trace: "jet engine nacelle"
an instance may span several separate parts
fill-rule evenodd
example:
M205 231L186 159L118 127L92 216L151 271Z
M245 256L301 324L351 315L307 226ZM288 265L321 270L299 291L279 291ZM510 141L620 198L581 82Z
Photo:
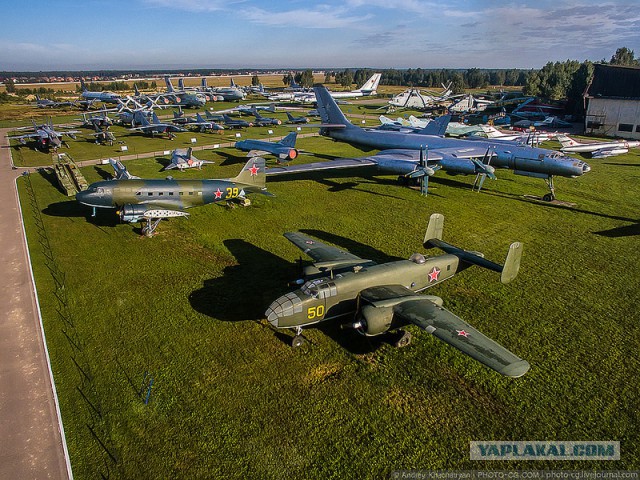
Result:
M282 160L288 160L286 159L292 160L296 158L297 158L299 152L295 149L292 148L282 152L277 156Z

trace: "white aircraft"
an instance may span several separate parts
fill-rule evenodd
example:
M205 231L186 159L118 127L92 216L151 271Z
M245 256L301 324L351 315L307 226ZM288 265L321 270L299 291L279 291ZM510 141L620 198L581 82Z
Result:
M374 95L377 93L377 88L379 84L381 77L382 73L374 73L359 89L350 91L342 92L336 92L330 91L330 95L335 99L352 98Z
M477 98L470 94L468 94L457 100L454 104L449 107L449 112L460 113L468 113L480 112L486 110L486 108L494 103L494 101Z
M172 153L171 163L163 169L166 170L177 168L181 171L188 168L196 168L201 169L203 164L211 164L215 163L211 161L201 160L192 155L192 147L187 149L175 149Z
M628 153L629 148L640 147L640 141L627 141L623 140L606 142L597 142L581 143L565 135L558 135L557 138L562 145L561 152L590 153L592 158L603 158L616 155Z
M436 95L423 94L417 89L408 89L400 94L395 96L389 101L389 105L402 108L425 109L435 106L439 102L447 101L452 93L451 83L447 86L443 85L444 91Z

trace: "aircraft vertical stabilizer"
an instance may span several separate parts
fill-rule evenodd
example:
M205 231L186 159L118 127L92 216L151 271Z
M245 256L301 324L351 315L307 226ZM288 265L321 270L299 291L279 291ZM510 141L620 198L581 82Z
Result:
M297 138L297 132L291 132L285 137L280 141L281 144L288 147L295 147L295 145Z
M442 240L444 219L444 215L435 213L430 216L430 218L425 235L423 243L425 247L429 247L428 243L431 240Z
M258 187L262 189L266 189L266 178L265 167L266 163L264 158L260 157L252 157L245 165L239 175L228 180L243 184Z
M345 116L327 89L323 87L314 87L314 91L316 96L318 108L318 112L320 115L322 123L343 125L347 128L356 128Z

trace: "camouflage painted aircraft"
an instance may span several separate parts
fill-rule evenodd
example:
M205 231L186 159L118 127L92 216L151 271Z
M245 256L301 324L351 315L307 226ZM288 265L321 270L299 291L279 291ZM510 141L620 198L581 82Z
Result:
M151 116L152 124L145 115L139 115L138 119L134 116L136 122L140 121L140 126L134 127L128 130L135 131L139 131L146 135L150 135L153 137L157 134L167 134L168 138L171 139L175 138L174 132L183 132L188 131L181 127L171 124L161 122L154 111Z
M146 222L142 229L142 234L151 237L162 219L188 216L187 208L223 201L234 201L245 202L247 193L259 193L270 195L265 186L265 159L255 158L248 161L238 176L227 179L212 179L198 180L192 179L176 180L170 177L165 179L126 179L102 181L91 184L88 189L76 194L76 200L81 204L91 207L95 216L97 208L117 208L117 214L124 223Z
M259 126L270 126L275 125L273 126L281 125L282 121L278 119L269 117L265 117L260 114L254 107L251 112L255 118L254 125Z
M179 148L174 150L172 153L171 163L164 168L163 170L177 169L184 172L184 169L195 168L201 169L203 164L213 164L213 161L200 160L193 156L191 146L187 149Z
M259 140L249 139L236 142L235 147L240 150L249 152L247 156L253 157L256 156L262 156L265 154L272 154L278 157L279 160L294 160L298 155L298 151L295 147L297 136L297 132L291 132L279 142L271 142L263 140Z
M35 95L36 101L35 106L38 108L61 108L75 106L74 102L68 101L55 101L50 99L40 98L37 94Z
M287 123L294 124L304 124L309 123L309 119L305 116L297 117L295 117L288 112L286 112L287 117L288 119Z
M67 135L73 139L76 139L76 134L81 132L77 130L69 130L62 132L55 131L51 117L48 122L49 123L38 125L32 119L32 127L21 127L16 130L22 130L32 128L33 132L21 135L8 136L9 139L14 139L19 141L21 145L25 145L28 140L34 140L36 149L44 152L52 148L55 150L63 145L62 135Z
M502 283L508 283L516 277L519 269L523 246L518 242L512 243L503 266L485 259L481 253L466 251L442 241L444 216L434 213L430 219L424 240L424 248L439 248L447 254L430 258L416 252L408 259L378 265L374 262L328 245L300 233L286 233L285 237L311 257L315 263L305 268L305 282L300 280L301 287L275 300L265 312L267 319L274 327L295 329L296 333L292 343L296 347L303 344L302 328L322 322L339 318L353 319L348 325L363 335L375 336L411 325L417 326L503 375L516 378L524 375L530 368L529 363L515 355L443 307L443 300L437 296L417 295L421 291L438 284L473 265L479 266L500 273ZM397 342L396 346L407 346L412 338L406 330Z

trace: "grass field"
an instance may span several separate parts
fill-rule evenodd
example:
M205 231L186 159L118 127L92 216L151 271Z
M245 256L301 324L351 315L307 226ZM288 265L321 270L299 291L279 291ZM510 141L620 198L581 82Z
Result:
M574 208L540 204L522 195L547 193L543 181L502 172L479 194L471 191L472 178L435 175L427 199L410 189L397 186L394 177L309 179L268 182L275 197L252 196L252 207L231 209L215 205L192 209L190 218L162 222L155 238L140 238L138 227L119 223L113 212L98 212L97 218L58 191L52 174L43 171L18 180L48 344L75 478L328 478L343 479L386 478L395 469L639 469L638 305L640 301L638 263L640 157L635 153L602 160L588 160L593 171L579 179L557 179L557 197L577 204ZM503 378L415 327L412 345L404 349L393 348L386 337L366 338L332 324L304 331L309 343L297 350L289 346L292 333L274 331L264 319L264 310L274 298L288 291L287 282L297 278L299 251L281 235L286 231L303 230L327 242L380 262L422 251L421 242L430 213L445 214L445 241L485 253L490 260L502 261L512 240L525 243L521 274L511 285L501 285L496 274L475 267L428 291L443 298L445 306L532 364L531 372L517 380ZM620 440L623 460L613 462L470 462L469 440L546 440ZM245 160L232 149L199 154L217 164L176 177L230 177L237 174ZM323 155L361 156L361 150L322 138L300 139L299 148ZM130 172L143 177L162 177L163 160L150 158L128 161ZM104 165L82 169L89 183L112 173Z

